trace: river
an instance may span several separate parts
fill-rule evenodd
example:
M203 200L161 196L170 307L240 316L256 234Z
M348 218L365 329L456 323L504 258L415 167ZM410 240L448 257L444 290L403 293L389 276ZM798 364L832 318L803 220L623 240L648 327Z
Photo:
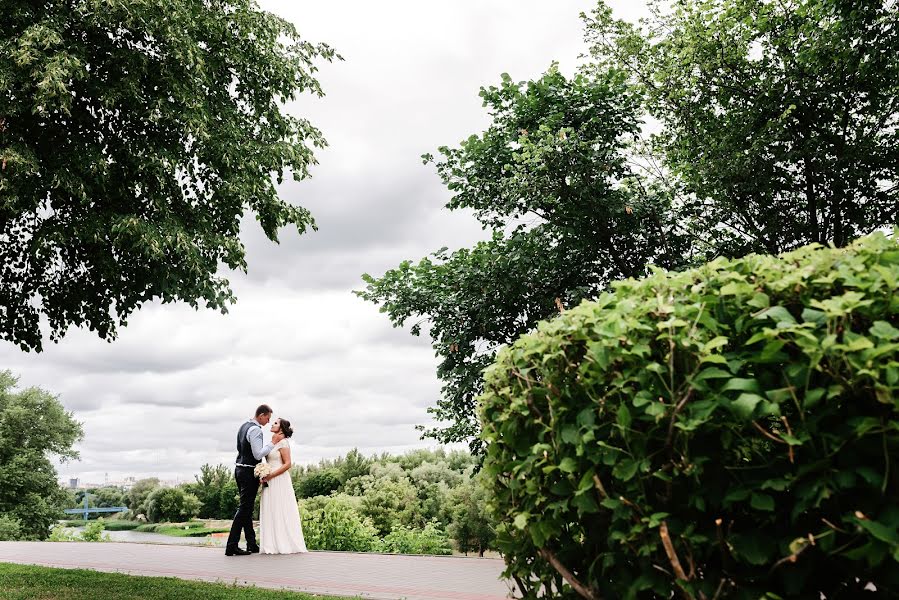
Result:
M149 532L141 532L130 530L122 531L104 531L104 535L109 536L109 540L114 542L143 543L174 545L184 545L203 546L224 547L226 536L188 537L178 537ZM85 529L82 527L74 527L66 529L67 531L76 532L81 532Z

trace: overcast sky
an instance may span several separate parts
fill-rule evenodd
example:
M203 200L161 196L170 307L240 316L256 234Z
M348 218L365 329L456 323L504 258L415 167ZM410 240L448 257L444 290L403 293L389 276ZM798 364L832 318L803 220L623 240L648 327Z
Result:
M250 272L230 277L239 301L227 315L175 305L145 307L111 345L83 331L73 331L58 345L48 342L42 354L27 354L0 340L0 365L20 376L20 386L38 385L52 392L85 425L80 460L60 466L59 477L99 483L129 476L189 480L203 463L233 463L235 430L264 401L295 425L294 458L303 463L340 455L357 446L364 454L434 446L432 440L421 441L414 425L428 423L427 409L440 394L429 341L392 328L385 316L350 292L361 287L361 273L380 274L407 258L416 259L443 246L464 247L484 236L471 216L445 211L448 195L431 167L421 165L420 155L483 130L489 124L477 93L480 86L497 83L503 71L519 81L539 76L555 60L569 73L584 50L579 12L591 10L595 3L582 0L330 1L262 0L261 6L296 23L303 38L330 43L346 61L321 65L320 79L327 97L301 100L289 109L310 118L325 134L331 147L318 153L320 162L309 181L284 183L281 197L311 210L321 230L301 237L285 230L280 245L269 244L251 221L243 232ZM643 0L611 1L618 16L634 20L646 12Z

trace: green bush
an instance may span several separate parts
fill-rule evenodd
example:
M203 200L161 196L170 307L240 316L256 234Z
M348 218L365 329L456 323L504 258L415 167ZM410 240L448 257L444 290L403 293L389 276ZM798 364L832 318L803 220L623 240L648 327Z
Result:
M447 531L454 541L457 549L467 555L470 552L477 552L479 556L483 557L486 550L495 548L495 528L487 510L488 500L488 491L483 476L479 474L453 490L450 500L451 512L451 521Z
M0 514L0 541L16 541L23 538L23 534L20 520L5 514Z
M493 506L503 521L497 540L507 562L507 576L515 577L526 596L567 597L632 597L857 598L870 582L883 595L899 594L899 289L899 245L894 237L874 234L840 250L809 246L776 258L752 255L739 260L716 260L700 268L616 283L613 291L545 323L500 353L487 372L481 412L487 451L484 470L494 494Z
M100 519L88 521L81 532L73 532L68 530L69 524L65 523L58 523L52 527L49 536L49 541L58 542L94 542L109 541L109 536L103 533L106 528L104 520Z
M128 531L137 529L141 524L134 521L112 519L110 520L105 520L105 529L108 531Z
M201 502L197 497L179 488L157 488L150 493L146 500L147 512L147 518L153 522L182 522L190 520L199 514L201 507Z
M352 500L346 496L339 495L335 496L320 497L304 500L299 503L305 540L311 550L327 550L367 552L377 549L379 542L377 532L369 519L363 517L357 510Z
M389 534L384 537L379 546L378 550L387 553L442 555L451 555L452 551L450 542L445 532L434 522L428 522L422 530L401 525L393 529Z
M317 496L326 496L337 490L341 485L338 471L334 470L326 470L314 473L306 476L299 481L297 485L297 494L302 498L311 498Z
M109 541L109 535L104 535L105 523L103 519L98 519L87 524L81 534L81 541L90 542Z

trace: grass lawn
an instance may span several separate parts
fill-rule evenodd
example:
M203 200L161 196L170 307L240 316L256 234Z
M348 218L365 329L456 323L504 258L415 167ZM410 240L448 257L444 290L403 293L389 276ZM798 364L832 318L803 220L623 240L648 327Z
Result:
M108 600L197 600L306 600L327 598L331 600L350 600L279 590L268 590L230 585L189 581L172 578L133 576L84 570L55 569L42 567L0 563L0 597L4 600L82 600L89 598Z

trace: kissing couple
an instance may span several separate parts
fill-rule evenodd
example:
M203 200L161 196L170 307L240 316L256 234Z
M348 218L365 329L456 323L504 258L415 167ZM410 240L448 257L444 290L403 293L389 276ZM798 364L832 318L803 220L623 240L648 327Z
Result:
M290 554L307 552L302 530L301 520L289 470L292 464L289 441L293 433L290 422L282 418L274 420L271 427L272 442L263 446L263 427L269 424L273 410L267 405L262 403L256 410L254 418L242 423L237 434L237 458L235 468L235 477L239 493L239 506L235 515L225 549L226 556L241 556L255 553L272 554ZM260 544L257 543L252 519L256 496L263 484L260 502ZM259 480L254 471L264 458L271 472ZM242 530L246 540L246 550L238 547Z

